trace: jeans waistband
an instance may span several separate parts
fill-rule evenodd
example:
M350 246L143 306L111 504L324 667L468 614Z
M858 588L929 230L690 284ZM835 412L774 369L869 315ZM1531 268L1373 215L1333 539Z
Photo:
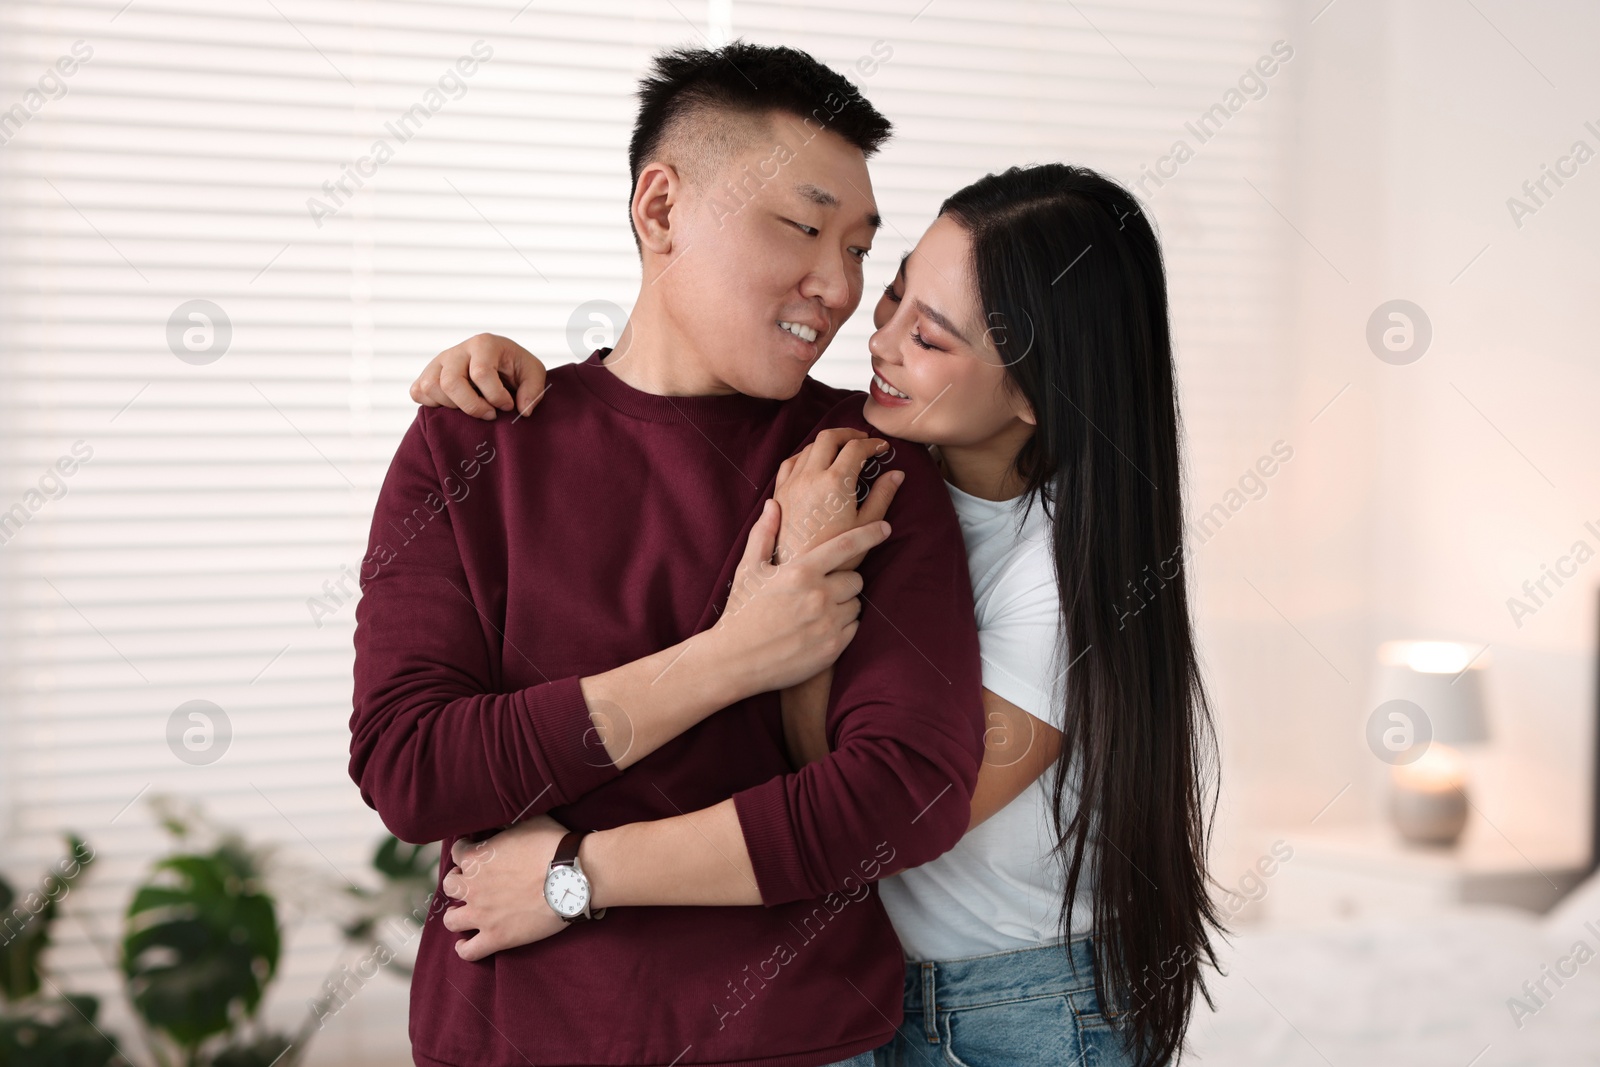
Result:
M1036 947L948 960L906 962L905 1014L923 1013L926 1027L933 1027L934 1012L986 1006L1039 996L1073 993L1094 988L1093 940L1092 934L1063 942L1059 941Z

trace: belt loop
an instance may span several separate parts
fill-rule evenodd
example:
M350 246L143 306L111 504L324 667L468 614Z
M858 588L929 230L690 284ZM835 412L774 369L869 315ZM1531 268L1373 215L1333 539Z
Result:
M932 1044L939 1044L939 1039L936 1018L935 991L935 963L931 961L921 962L922 978L923 1022L926 1040Z

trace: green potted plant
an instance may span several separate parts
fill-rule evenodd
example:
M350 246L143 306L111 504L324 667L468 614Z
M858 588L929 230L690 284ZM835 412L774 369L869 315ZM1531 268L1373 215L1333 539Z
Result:
M63 994L41 966L59 904L95 858L85 841L70 835L66 839L68 852L29 894L20 898L9 882L0 877L0 992L5 1004L0 1011L0 1067L127 1067L117 1043L96 1025L99 1003L95 996Z
M262 855L232 832L220 832L214 845L158 859L145 883L137 888L126 912L121 964L131 1004L153 1036L151 1051L158 1064L188 1067L267 1067L276 1061L290 1067L299 1059L290 1037L262 1029L257 1017L265 990L275 974L282 946L275 904L262 882ZM197 826L168 808L162 821L181 842L187 843Z
M377 889L345 885L340 928L359 960L335 964L322 994L309 1003L306 1021L292 1035L265 1026L259 1012L278 968L283 938L276 902L267 886L271 851L247 843L239 834L210 822L198 806L159 796L150 800L160 822L176 838L177 850L155 861L128 904L121 945L101 949L120 969L146 1054L133 1058L95 1021L100 1006L95 997L63 993L41 966L59 904L93 860L93 850L75 835L66 837L70 852L25 899L0 879L0 1055L2 1067L296 1067L316 1033L380 969L408 979L418 933L430 905L439 856L438 845L411 846L387 835L377 846L371 865L381 878Z

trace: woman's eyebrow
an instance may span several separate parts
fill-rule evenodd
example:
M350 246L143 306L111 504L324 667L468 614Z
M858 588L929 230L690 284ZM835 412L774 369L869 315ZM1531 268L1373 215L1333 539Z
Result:
M914 298L912 302L913 308L933 321L943 329L951 334L963 343L971 347L972 343L950 319L918 298ZM906 279L907 264L912 253L908 251L902 254L896 278L904 283Z
M963 343L970 346L971 342L966 337L954 324L951 320L919 299L913 299L913 306L919 313L926 316Z

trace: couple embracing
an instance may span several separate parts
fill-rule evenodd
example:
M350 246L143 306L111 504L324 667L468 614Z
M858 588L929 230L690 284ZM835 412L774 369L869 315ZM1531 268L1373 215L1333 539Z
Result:
M1187 570L1136 597L1152 563L1182 557L1179 427L1162 255L1150 224L1127 190L1090 170L1056 163L1009 169L953 193L874 303L868 392L837 390L807 374L864 297L864 262L882 225L867 164L892 128L846 79L797 50L738 43L661 53L642 82L630 153L630 218L643 269L638 298L616 346L554 370L508 339L482 334L436 357L411 388L422 407L395 455L377 504L357 621L350 772L365 799L402 840L444 842L439 893L423 930L410 1001L413 1057L423 1067L957 1064L1161 1064L1177 1059L1218 925L1205 874L1211 726L1186 597Z

